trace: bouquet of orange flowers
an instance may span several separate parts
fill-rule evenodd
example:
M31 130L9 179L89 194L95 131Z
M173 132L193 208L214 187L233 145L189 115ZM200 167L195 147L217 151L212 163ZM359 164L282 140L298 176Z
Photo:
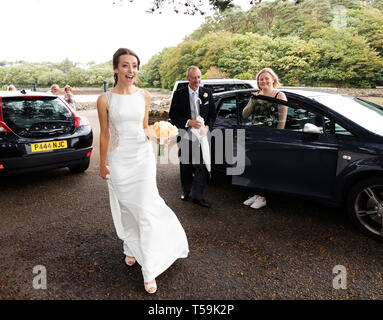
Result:
M167 141L172 137L174 137L178 134L178 130L177 127L166 121L159 121L150 126L151 131L153 132L157 139L158 144L159 144L158 153L159 157L164 155L164 146Z

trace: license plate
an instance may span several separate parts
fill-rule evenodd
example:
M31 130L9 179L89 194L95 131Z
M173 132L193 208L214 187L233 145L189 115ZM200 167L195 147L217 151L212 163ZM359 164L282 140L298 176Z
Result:
M59 149L63 149L67 148L67 142L66 140L62 140L60 141L54 141L35 143L31 144L31 151L34 152L40 152L54 150Z

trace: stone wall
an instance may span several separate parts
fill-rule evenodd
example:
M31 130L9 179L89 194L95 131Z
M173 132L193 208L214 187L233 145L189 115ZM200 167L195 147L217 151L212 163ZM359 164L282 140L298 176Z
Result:
M171 92L165 91L151 91L151 105L149 115L149 124L152 124L157 121L167 121L169 118L169 110L170 104ZM89 110L96 109L96 102L76 102L76 109L80 111L83 110Z
M369 89L365 89L345 88L339 88L335 90L337 91L336 92L344 94L347 94L360 97L383 97L383 88Z
M157 121L167 121L169 118L169 111L171 95L171 91L151 90L151 106L149 116L149 123L152 124ZM306 87L307 90L312 89L318 90L319 89L324 91L340 93L341 94L347 94L360 97L383 97L383 88L369 89L342 88L310 88ZM96 108L96 102L88 102L86 103L76 103L77 110L87 110Z
M149 114L149 124L152 124L157 121L167 121L169 118L169 113L170 103L171 93L165 93L157 95L152 93L151 102L151 106Z

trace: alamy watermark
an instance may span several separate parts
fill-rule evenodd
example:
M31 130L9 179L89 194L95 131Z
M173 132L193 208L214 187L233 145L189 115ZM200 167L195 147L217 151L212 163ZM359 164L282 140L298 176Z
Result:
M340 5L336 5L332 10L333 15L334 17L331 23L332 26L336 28L346 28L347 26L347 10L344 6Z
M47 289L47 271L45 266L41 265L35 265L32 270L33 274L36 274L33 279L33 288L39 290L39 289L43 289L43 290Z
M337 274L336 275L333 279L333 288L336 289L347 289L347 272L346 268L342 265L337 265L332 269L333 274Z
M219 129L215 129L207 133L207 140L209 144L210 154L210 159L213 158L216 165L227 164L226 175L241 175L245 169L245 161L246 157L245 152L245 129L227 129L223 130ZM164 155L159 158L160 164L176 164L180 161L185 164L189 164L191 160L193 164L200 164L201 154L201 150L198 143L194 144L198 147L190 148L190 141L196 142L197 138L187 130L178 129L178 136L181 137L179 142L168 147ZM214 141L214 148L212 148L212 141ZM180 152L180 157L178 157L178 152ZM155 144L153 149L155 150L156 146Z

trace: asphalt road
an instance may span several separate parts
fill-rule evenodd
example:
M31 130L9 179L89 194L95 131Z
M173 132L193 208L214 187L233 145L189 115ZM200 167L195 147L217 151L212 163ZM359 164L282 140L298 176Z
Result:
M157 177L160 194L177 215L187 234L190 250L189 258L178 260L165 272L157 278L158 290L154 296L145 293L139 265L130 268L123 263L122 242L117 238L110 213L107 185L98 175L98 125L97 114L95 110L82 112L91 122L94 132L94 149L90 168L84 174L71 174L65 169L0 179L0 299L145 299L149 300L184 299L262 299L383 299L383 269L382 264L383 244L360 234L350 223L342 210L325 207L310 201L272 195L267 197L268 207L256 211L242 204L249 192L232 188L222 176L207 186L206 198L214 206L210 210L180 200L179 170L177 163L159 164ZM35 289L45 283L37 280L46 271L46 289ZM343 265L345 273L333 273L334 266ZM346 285L345 289L334 289L334 283ZM343 276L343 282L338 282L339 276Z

